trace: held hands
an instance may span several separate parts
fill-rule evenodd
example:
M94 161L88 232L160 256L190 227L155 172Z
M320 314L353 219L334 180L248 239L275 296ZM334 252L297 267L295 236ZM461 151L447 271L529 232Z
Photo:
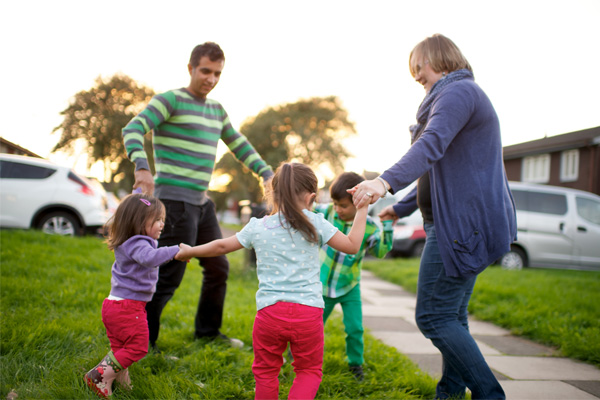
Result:
M182 243L179 246L179 252L175 255L174 259L181 261L189 262L192 257L191 252L192 247L186 244Z
M361 208L369 205L374 203L385 194L385 189L382 184L380 180L374 179L376 180L367 180L362 182L351 189L348 189L348 193L353 194L353 203L357 208Z

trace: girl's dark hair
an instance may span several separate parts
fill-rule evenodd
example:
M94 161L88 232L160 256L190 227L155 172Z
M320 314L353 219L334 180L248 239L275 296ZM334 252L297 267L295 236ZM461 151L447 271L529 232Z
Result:
M311 194L317 192L318 188L318 181L316 176L310 167L300 163L282 163L277 169L274 176L267 185L266 196L267 203L271 206L272 211L271 215L281 213L292 228L300 232L309 241L317 244L319 240L317 232L314 226L302 211L302 206L299 200L307 193Z
M113 250L122 244L131 237L137 235L146 235L145 228L148 221L152 221L165 216L165 208L162 202L158 199L152 196L141 194L131 194L124 198L113 215L107 223L108 233L107 243L110 250Z
M365 180L363 177L353 172L344 172L336 178L330 187L330 195L333 200L339 201L346 198L352 199L352 195L346 191L347 189L351 189L360 183Z

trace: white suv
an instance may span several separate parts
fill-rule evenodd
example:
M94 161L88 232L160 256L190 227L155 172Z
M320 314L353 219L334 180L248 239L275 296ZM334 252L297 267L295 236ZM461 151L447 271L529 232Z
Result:
M86 233L99 233L109 217L106 194L102 188L95 187L90 181L78 175L69 168L57 165L45 159L5 154L0 154L0 227L7 228L40 229L44 232L65 235L82 235Z
M509 182L517 210L517 241L511 245L511 251L502 257L499 264L508 269L520 269L527 266L534 267L551 267L600 270L600 197L592 193L568 188L519 182Z

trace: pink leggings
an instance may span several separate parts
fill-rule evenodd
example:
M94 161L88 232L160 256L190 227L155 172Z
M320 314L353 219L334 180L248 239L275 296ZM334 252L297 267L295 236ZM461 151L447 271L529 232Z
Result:
M254 322L253 335L254 360L252 368L256 383L255 399L279 399L279 382L278 378L283 361L282 356L289 342L294 360L292 364L296 376L289 393L288 399L313 399L316 395L322 379L323 348L324 344L323 325L323 309L294 303L279 302L258 311Z
M135 362L143 358L148 353L149 336L148 325L145 308L146 302L134 300L111 300L105 299L102 308L102 320L105 326L112 350L115 357L119 363L123 368L127 368Z

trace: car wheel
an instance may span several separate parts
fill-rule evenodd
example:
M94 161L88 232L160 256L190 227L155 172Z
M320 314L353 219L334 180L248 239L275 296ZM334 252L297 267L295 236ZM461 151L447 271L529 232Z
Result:
M77 219L73 215L63 212L52 212L40 218L37 228L48 234L55 234L67 236L75 236L80 234L80 225Z
M424 241L419 241L414 244L411 251L411 257L421 257L422 254L424 249L425 243Z
M525 254L523 250L517 247L511 247L511 250L508 252L501 258L499 263L502 268L508 270L520 270L526 266L526 258Z

